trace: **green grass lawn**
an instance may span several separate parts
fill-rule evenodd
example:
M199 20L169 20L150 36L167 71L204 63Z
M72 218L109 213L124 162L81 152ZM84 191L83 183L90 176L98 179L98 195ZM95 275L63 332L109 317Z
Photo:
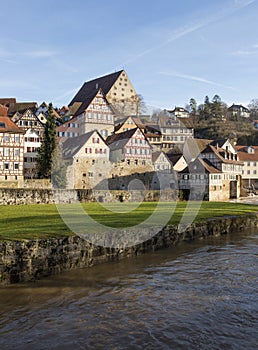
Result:
M105 208L98 203L90 203L82 204L81 208L92 218L96 221L106 226L122 228L137 225L150 217L154 226L156 223L156 217L163 222L163 218L170 224L175 224L179 223L183 215L185 222L200 221L210 218L228 215L241 215L252 212L256 212L258 208L256 205L240 204L236 203L206 202L189 202L167 203L163 202L157 206L157 203L142 203L135 209L135 203L125 203L125 211L129 212L122 212L124 203L114 204L116 203L105 203ZM30 205L8 206L0 206L0 240L15 240L54 237L61 237L73 234L63 221L55 205L50 204L48 205ZM65 205L60 208L68 209L70 220L75 222L80 219L76 205Z

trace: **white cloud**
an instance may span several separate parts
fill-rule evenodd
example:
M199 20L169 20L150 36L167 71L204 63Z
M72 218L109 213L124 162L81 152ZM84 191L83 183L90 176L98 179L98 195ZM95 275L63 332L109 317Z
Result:
M32 58L50 58L57 55L58 54L54 51L50 50L34 50L36 51L32 51L24 53L24 55L28 56Z
M172 31L168 36L166 40L159 44L155 46L148 48L137 54L131 55L129 59L117 66L117 68L122 67L125 65L135 61L140 58L157 50L165 46L178 39L196 31L218 21L219 21L248 6L257 1L258 0L234 0L233 5L232 3L228 6L226 6L216 13L210 16L208 16L201 20L193 21L189 24Z

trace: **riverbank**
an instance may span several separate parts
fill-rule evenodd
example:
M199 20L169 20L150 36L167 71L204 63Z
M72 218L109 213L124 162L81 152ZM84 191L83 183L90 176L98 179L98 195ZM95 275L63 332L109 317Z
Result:
M128 257L160 249L177 246L180 242L188 242L198 239L204 239L209 236L217 236L240 231L245 229L258 227L258 213L250 213L240 216L227 216L209 219L202 221L193 223L185 229L177 224L173 225L169 224L158 233L151 238L142 243L134 245L130 247L118 248L112 248L95 246L78 236L69 236L61 238L34 239L19 241L4 241L0 242L0 284L4 285L12 283L32 281L43 277L78 268L87 267L106 262L115 261Z

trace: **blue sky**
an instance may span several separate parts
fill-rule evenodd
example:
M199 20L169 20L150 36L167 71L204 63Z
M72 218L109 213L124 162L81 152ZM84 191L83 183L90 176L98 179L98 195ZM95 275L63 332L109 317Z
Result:
M258 98L258 0L219 0L215 1L193 0L161 0L154 2L143 0L120 1L116 0L103 1L63 0L10 0L1 3L0 20L1 29L0 34L0 97L16 97L18 101L53 102L55 106L67 105L81 85L86 81L125 68L137 92L142 95L147 105L156 108L172 108L176 105L184 106L192 96L201 104L207 94L211 99L216 93L228 104L237 103L248 104L252 98Z

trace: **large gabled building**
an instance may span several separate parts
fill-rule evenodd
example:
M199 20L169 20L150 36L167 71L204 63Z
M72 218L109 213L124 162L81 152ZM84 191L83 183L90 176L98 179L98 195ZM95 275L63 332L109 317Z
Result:
M64 141L69 138L79 136L94 130L96 130L101 134L103 138L107 138L114 130L114 113L112 109L106 99L103 93L101 88L97 89L99 90L94 90L91 95L89 95L79 107L75 113L73 118L64 123L57 128L57 134L59 141Z
M73 115L78 115L78 109L81 109L83 104L97 91L101 89L104 95L108 102L112 107L117 117L128 115L138 115L139 113L140 100L133 86L124 70L120 70L120 71L109 74L89 81L84 83L83 85L68 105Z

